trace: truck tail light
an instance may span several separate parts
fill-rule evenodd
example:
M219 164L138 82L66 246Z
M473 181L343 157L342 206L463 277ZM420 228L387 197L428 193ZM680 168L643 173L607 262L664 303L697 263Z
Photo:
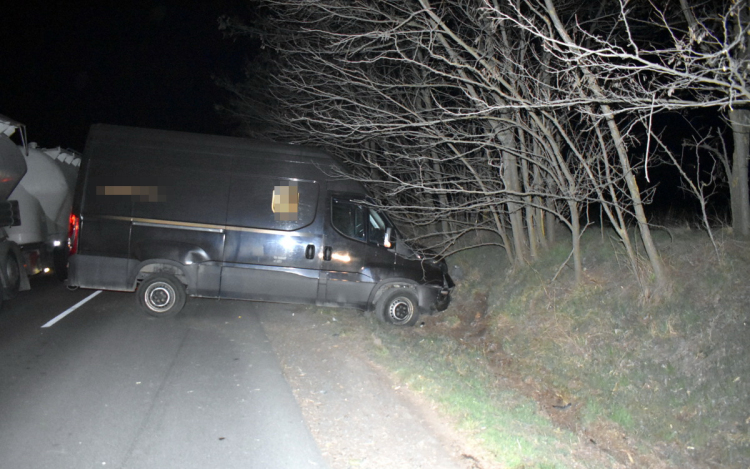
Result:
M69 219L68 244L68 249L69 255L76 254L78 246L79 233L80 225L80 217L72 212Z

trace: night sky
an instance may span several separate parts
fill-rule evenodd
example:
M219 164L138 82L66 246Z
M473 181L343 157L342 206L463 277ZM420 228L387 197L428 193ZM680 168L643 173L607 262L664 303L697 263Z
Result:
M208 1L152 0L112 2L12 0L0 7L0 113L25 124L29 139L44 147L63 147L82 152L91 124L102 123L216 134L232 134L235 125L217 113L214 106L228 101L228 96L214 81L214 76L228 77L234 81L243 81L245 61L253 56L255 46L251 40L225 38L218 28L218 16L227 15L248 18L253 17L248 0L218 0ZM676 177L668 167L650 169L659 185L654 206L671 206L685 203L684 194L676 189ZM644 181L643 188L652 186Z
M233 126L217 114L213 107L226 101L226 95L214 82L213 75L241 79L245 58L253 54L249 41L226 39L218 28L217 18L223 14L243 16L249 7L242 0L222 0L209 2L173 1L109 2L48 2L33 0L6 2L0 12L0 113L25 124L29 139L44 147L61 147L82 151L89 127L95 123L103 123L222 134L230 134Z

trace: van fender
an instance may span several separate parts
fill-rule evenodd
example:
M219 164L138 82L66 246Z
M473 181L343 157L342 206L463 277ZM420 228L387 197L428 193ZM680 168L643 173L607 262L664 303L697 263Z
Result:
M176 241L149 240L151 241L134 242L131 248L131 255L134 259L139 260L170 259L173 264L184 266L210 261L212 257L200 246L195 244Z
M196 268L193 266L188 266L169 259L150 259L141 262L131 269L128 279L128 284L132 285L132 289L135 290L140 282L151 274L156 273L168 273L173 275L189 289L193 289L196 284Z
M367 310L371 312L375 310L375 306L382 295L390 288L407 288L413 290L418 297L420 302L419 306L422 311L426 311L422 303L422 296L419 292L419 284L412 280L404 278L391 278L382 280L372 289L368 302Z

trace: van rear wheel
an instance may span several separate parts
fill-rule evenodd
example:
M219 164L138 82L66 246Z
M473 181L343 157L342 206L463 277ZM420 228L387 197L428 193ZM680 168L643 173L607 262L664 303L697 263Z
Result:
M385 292L377 303L376 310L379 319L391 324L405 326L414 326L418 321L420 316L417 296L412 289L405 288L391 288Z
M146 314L153 317L168 317L176 315L184 306L186 299L186 292L185 287L174 275L161 273L147 277L138 287L137 294L138 302Z

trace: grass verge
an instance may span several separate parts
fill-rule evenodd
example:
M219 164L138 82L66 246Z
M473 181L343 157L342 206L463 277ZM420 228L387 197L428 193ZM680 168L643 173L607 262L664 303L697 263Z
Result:
M746 244L726 239L721 242L722 258L717 259L703 234L683 230L663 239L660 248L672 272L673 294L653 304L646 300L606 234L589 233L583 238L586 270L584 283L575 287L566 273L551 281L568 252L561 244L525 269L509 272L500 253L485 249L469 250L451 259L458 286L450 310L425 320L421 328L403 330L373 324L382 345L377 360L395 372L404 384L434 400L486 449L501 467L615 467L619 465L643 467L750 467L750 364L750 315L747 308L750 298L750 252Z

